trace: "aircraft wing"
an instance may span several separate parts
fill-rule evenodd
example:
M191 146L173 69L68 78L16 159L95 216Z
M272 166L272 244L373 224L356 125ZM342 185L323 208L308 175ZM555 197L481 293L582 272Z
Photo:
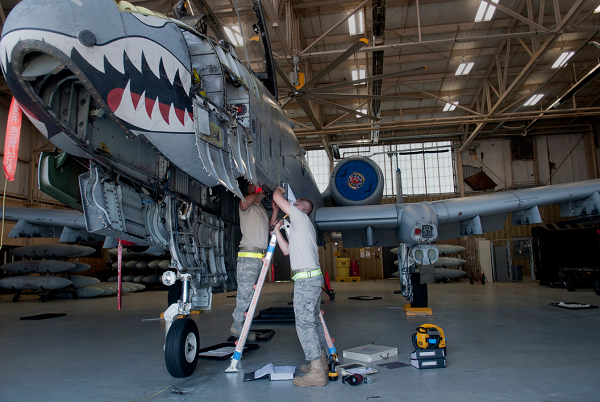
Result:
M315 221L319 231L340 231L346 247L385 246L395 246L403 242L408 246L467 235L475 235L502 229L507 215L512 213L512 225L543 223L538 207L559 204L562 217L590 216L600 214L600 179L592 180L496 193L491 194L421 203L371 205L321 208L317 210Z
M502 229L507 215L512 213L512 225L518 225L542 223L538 207L559 204L561 217L572 217L596 215L600 213L600 179L563 184L469 197L424 203L434 210L438 218L439 237L443 239L475 234Z

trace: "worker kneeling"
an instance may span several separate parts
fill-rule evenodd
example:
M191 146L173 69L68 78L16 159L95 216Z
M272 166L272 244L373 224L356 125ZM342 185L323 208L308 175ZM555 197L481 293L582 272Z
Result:
M285 239L280 230L283 220L278 223L275 230L278 244L284 255L289 255L291 268L294 273L294 286L293 301L297 333L306 358L311 364L301 366L300 370L307 375L295 377L293 383L298 386L325 386L328 381L328 370L326 354L326 342L323 327L320 318L321 291L323 283L319 262L316 240L316 231L309 217L313 208L312 201L301 198L291 205L283 196L285 190L279 186L273 194L274 209L280 209L290 216L289 244Z

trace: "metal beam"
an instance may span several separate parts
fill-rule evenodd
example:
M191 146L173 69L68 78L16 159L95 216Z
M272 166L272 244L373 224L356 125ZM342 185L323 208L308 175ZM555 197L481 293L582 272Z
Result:
M522 46L524 50L528 53L530 57L533 57L533 53L532 52L521 38L517 38L517 39Z
M304 85L303 90L307 91L308 90L328 74L340 64L363 47L369 42L366 38L360 39L349 48L345 50L345 51L326 67L322 70L316 75L308 82Z
M2 7L2 3L0 0L0 18L3 26L5 24L6 16L4 12L3 5Z
M437 96L432 94L425 91L423 91L413 86L406 83L401 83L401 85L403 85L413 90L423 94L429 97L434 98L441 101L445 103L449 103L449 102ZM479 113L460 105L461 104L456 104L455 106L468 112L469 113L480 116L484 116L483 115Z
M544 120L569 118L576 117L597 116L600 112L600 107L588 107L582 108L561 110L550 110L541 115L539 111L513 112L498 114L491 117L481 116L459 116L443 118L439 118L417 119L404 121L378 122L379 130L424 128L431 127L446 127L467 124L481 124L497 122L518 122L535 118ZM325 129L319 132L306 130L294 130L297 137L310 135L325 134L337 134L366 131L371 128L373 123L366 123L364 124L356 124L337 126Z
M502 94L489 112L488 117L492 116L494 112L498 109L501 104L514 90L531 72L536 64L538 60L547 49L549 47L554 44L568 23L569 23L574 19L585 0L577 0L565 17L553 35L547 40L544 43L518 75L513 81L507 90ZM481 130L485 124L478 124L474 131L470 135L458 151L463 152Z
M345 111L349 113L354 113L363 117L367 118L371 120L377 121L381 120L380 118L367 114L358 111L354 109L352 109L318 98L312 97L312 95L309 99L314 102L318 103Z
M278 14L273 5L272 0L266 0L261 2L266 13L268 17L271 22L271 27L275 33L281 46L283 51L287 58L291 58L292 54L284 34L279 24Z
M372 95L366 94L355 94L333 93L323 93L311 92L309 96L314 96L324 98L351 99L367 99L388 100L411 99L418 100L422 100L422 97L410 96L404 96L400 95L394 96Z
M156 3L153 5L151 10L160 12L159 9L161 7L169 1L170 0L160 0L160 1ZM166 13L165 14L166 16Z
M523 16L504 6L499 3L490 3L491 5L496 7L499 10L518 20L523 22L528 25L539 31L547 31L547 29Z
M422 66L414 69L399 71L392 73L384 74L357 80L345 82L329 85L319 87L313 91L331 90L332 89L346 87L373 81L399 77L407 74L412 73L419 71L427 71L426 66Z
M335 24L328 30L302 51L302 53L306 53L315 46L319 42L335 29L339 26L346 21L358 11L367 3L371 0L365 0L357 7L352 11L344 18L339 21Z
M206 0L187 0L192 3L196 9L201 10L207 15L209 26L213 31L217 37L217 39L229 40L222 27L222 25L217 18L215 14L211 8L208 4Z
M557 34L577 33L591 31L600 31L600 25L595 25L591 26L587 26L561 31L555 30L547 30L543 32L520 32L490 35L457 38L456 37L419 42L408 42L375 46L370 46L360 49L357 53L413 47L426 47L437 44L458 43L485 42L483 41L508 39L525 38L548 35L553 36ZM314 52L305 54L306 57L333 55L334 54L344 53L344 49L328 50L329 51Z

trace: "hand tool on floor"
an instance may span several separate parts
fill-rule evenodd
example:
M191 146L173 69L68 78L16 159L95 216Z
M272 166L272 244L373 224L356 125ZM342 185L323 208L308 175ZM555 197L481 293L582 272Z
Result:
M441 327L431 324L423 324L417 328L417 333L413 334L412 338L413 346L417 349L432 349L437 348L446 349L446 343L444 333Z
M338 374L336 368L337 364L340 364L337 360L338 355L332 339L330 335L324 320L323 316L323 312L321 309L320 316L321 322L322 324L327 345L329 354L329 381L338 381Z

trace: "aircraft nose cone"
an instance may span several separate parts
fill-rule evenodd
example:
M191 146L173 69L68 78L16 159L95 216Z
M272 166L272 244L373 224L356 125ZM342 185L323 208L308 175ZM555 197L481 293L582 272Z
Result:
M115 30L122 31L122 23L119 10L114 0L54 0L50 2L46 0L23 0L13 8L7 18L2 30L2 37L13 31L24 30L24 36L27 37L27 30L38 30L58 33L76 38L85 31L92 32L97 41L102 41L105 35L107 39L114 34ZM85 39L87 43L92 39L89 34L85 34Z

